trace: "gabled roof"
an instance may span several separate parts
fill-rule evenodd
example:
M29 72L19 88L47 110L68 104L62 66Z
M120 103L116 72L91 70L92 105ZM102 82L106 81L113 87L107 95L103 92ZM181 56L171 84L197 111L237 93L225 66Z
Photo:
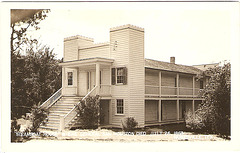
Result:
M145 67L148 68L158 69L168 71L184 73L193 74L202 74L203 72L203 71L199 69L192 66L189 66L177 64L167 62L157 61L158 60L145 59Z

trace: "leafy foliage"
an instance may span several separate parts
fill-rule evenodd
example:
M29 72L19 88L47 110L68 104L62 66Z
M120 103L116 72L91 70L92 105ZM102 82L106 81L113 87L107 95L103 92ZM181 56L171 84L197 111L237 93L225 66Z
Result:
M61 87L61 68L57 65L61 60L55 59L55 55L52 49L45 45L41 45L37 40L32 38L28 36L27 31L30 30L36 30L40 28L39 23L47 17L48 10L43 10L22 21L16 23L12 23L11 26L12 31L10 43L11 47L11 116L12 120L15 117L19 118L26 113L30 111L32 106L44 102L48 98L56 91Z
M16 136L16 132L19 132L20 128L20 126L21 125L17 124L17 120L15 117L11 122L11 142L17 142L18 141L18 137Z
M93 97L89 96L84 100L81 100L79 106L78 104L77 110L76 110L78 114L77 117L77 122L81 123L81 127L85 129L94 129L98 127L100 120L100 102L99 97L98 95Z
M192 111L187 111L185 115L185 117L186 127L192 130L199 130L204 128L204 123L203 125L202 117L198 115L200 114L196 113L194 117L194 113L193 115Z
M39 106L35 105L31 108L30 120L32 124L30 128L29 126L29 131L34 132L38 132L38 128L39 128L42 123L43 125L46 124L47 120L47 117L49 113L48 110L40 108Z
M208 73L212 75L207 85L203 91L203 95L205 99L204 101L196 112L192 119L192 122L188 122L190 127L196 130L199 126L202 127L202 131L210 133L215 133L223 137L226 137L230 136L230 123L231 119L230 110L231 103L230 105L231 85L231 77L230 75L231 71L231 67L230 63L227 63L223 66L221 66L214 68L208 70ZM202 122L197 122L200 121Z
M45 46L34 46L31 44L33 47L27 50L27 55L17 55L21 58L15 60L15 62L20 64L12 68L12 86L11 90L12 94L11 109L12 117L20 117L26 113L30 111L31 107L35 104L42 103L61 87L61 69L58 64L61 60L55 59L55 55L49 47Z
M123 124L122 122L123 130L126 132L134 132L134 130L138 124L138 122L133 118L135 117L129 117L125 118L125 120Z

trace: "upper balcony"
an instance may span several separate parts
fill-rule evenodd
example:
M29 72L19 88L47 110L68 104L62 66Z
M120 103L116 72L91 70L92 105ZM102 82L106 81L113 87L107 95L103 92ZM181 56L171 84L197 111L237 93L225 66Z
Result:
M145 85L145 94L146 96L161 97L201 97L201 90L203 90L199 88L195 88L179 87L163 86L160 87L158 86L149 85Z
M204 79L200 80L196 79L196 75L183 73L173 72L162 71L160 70L146 69L145 72L145 96L152 97L202 97L201 92L201 90L206 83Z

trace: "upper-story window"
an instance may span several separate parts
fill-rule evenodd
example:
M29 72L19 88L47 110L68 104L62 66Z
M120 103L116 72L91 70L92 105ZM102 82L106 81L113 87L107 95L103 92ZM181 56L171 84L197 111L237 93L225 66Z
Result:
M125 67L121 67L119 68L112 68L112 85L119 84L121 84L126 85L127 83L127 68Z
M69 72L67 73L68 79L68 85L73 85L73 72Z

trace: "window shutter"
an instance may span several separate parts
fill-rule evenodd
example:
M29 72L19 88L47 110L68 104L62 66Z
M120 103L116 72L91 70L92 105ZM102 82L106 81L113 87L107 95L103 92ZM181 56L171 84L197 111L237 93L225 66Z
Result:
M115 76L116 72L115 74L115 68L112 68L112 85L115 85L116 83L116 74Z
M127 68L125 66L123 69L123 84L126 85L127 83Z

